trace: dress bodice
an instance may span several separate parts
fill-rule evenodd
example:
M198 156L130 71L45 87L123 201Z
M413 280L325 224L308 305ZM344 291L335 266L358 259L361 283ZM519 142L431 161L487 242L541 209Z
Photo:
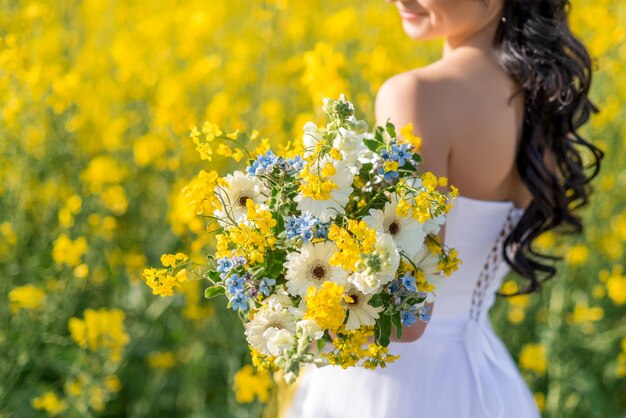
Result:
M502 279L510 269L502 256L503 241L524 213L524 208L515 207L512 201L498 201L478 200L459 195L453 200L453 205L448 213L445 227L444 244L458 250L458 256L461 260L458 270L442 281L437 290L437 297L433 313L433 320L442 319L459 319L471 317L481 319L487 314L495 299L495 292L499 289Z

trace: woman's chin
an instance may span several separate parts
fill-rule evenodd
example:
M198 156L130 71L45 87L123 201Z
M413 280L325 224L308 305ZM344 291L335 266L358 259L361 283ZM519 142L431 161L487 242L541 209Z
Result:
M403 22L403 29L406 35L413 40L427 40L432 39L436 36L429 29L427 25L419 25L413 24L409 22Z

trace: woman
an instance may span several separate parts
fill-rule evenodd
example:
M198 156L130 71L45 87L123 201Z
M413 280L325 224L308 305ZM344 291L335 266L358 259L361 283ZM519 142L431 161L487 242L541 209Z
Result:
M591 60L585 48L570 32L567 23L568 0L387 0L398 8L405 33L414 40L445 37L442 59L430 65L394 76L382 85L376 99L377 124L382 125L389 118L397 127L412 123L416 134L422 138L423 170L446 177L460 192L438 236L449 246L458 249L463 265L440 287L430 322L404 328L402 341L391 342L390 351L401 358L384 369L375 370L308 367L302 374L285 418L380 418L384 417L479 418L532 418L540 416L531 393L502 341L495 335L487 316L502 279L511 267L529 282L524 293L539 289L539 271L554 276L555 269L529 254L530 243L540 234L566 221L580 233L582 225L573 212L573 203L586 204L591 191L588 183L597 173L603 153L576 132L596 109L587 96L591 80ZM586 147L593 155L595 172L586 176L577 144Z

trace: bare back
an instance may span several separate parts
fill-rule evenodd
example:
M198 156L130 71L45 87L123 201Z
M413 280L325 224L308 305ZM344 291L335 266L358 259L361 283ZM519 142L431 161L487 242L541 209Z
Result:
M413 122L415 134L423 138L420 152L425 159L421 171L432 171L436 176L446 176L451 184L458 188L461 195L474 199L500 201L511 200L518 207L527 207L533 197L517 174L515 160L520 142L524 113L524 97L522 92L508 103L509 98L516 90L517 86L492 59L477 49L467 49L455 53L428 66L402 73L387 80L379 90L376 101L376 114L377 124L384 124L387 118L400 127ZM441 228L440 239L445 235L445 228Z

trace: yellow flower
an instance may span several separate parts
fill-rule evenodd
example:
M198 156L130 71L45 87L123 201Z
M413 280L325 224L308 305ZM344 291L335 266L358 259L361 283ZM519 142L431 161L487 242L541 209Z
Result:
M455 271L459 269L459 264L463 264L462 260L458 256L458 249L451 248L447 254L441 252L442 259L438 263L438 268L442 271L445 276L449 276Z
M553 249L556 244L556 238L553 231L546 231L537 237L533 243L539 250L544 251Z
M274 364L275 356L269 356L261 354L254 348L250 345L248 345L249 350L251 355L252 363L257 370L261 371L265 371L276 370L277 366ZM253 317L253 310L251 313L251 320Z
M261 402L265 403L268 399L269 395L269 390L273 384L268 371L260 371L254 372L254 368L250 365L245 365L240 370L235 373L234 380L234 389L237 401L241 403L250 403L254 401L255 397Z
M69 381L64 384L64 389L68 396L75 397L75 398L80 396L82 392L82 389L84 385L83 379L78 379L80 380L73 380Z
M528 343L523 346L520 355L520 367L526 370L533 371L542 376L547 370L547 362L546 349L544 345L539 343Z
M68 407L67 402L61 399L54 392L50 391L39 397L32 399L32 405L35 409L42 410L46 411L50 416L55 416L60 414L64 412Z
M329 261L330 265L343 267L346 271L357 271L357 265L362 259L362 255L373 253L376 240L376 233L375 229L369 227L366 222L349 219L347 229L341 228L335 224L330 225L328 239L334 241L338 248Z
M223 133L217 125L216 125L207 121L203 124L201 132L196 126L192 127L190 136L196 147L197 152L199 153L202 160L211 161L213 152L212 147L214 139Z
M117 185L113 185L104 189L100 194L100 197L105 207L116 215L123 215L127 211L128 205L128 201L125 190L122 186Z
M589 251L587 247L583 245L579 244L572 247L566 252L565 257L565 261L569 264L573 266L579 266L585 263L589 256Z
M40 310L44 308L46 297L45 291L40 288L30 284L22 286L16 287L9 292L8 297L10 304L10 308L11 312L16 313L23 309L26 310Z
M119 379L116 375L110 375L105 378L104 383L106 387L109 392L118 392L122 389L122 385Z
M313 102L316 106L321 103L324 97L338 97L340 93L349 90L346 81L341 75L339 71L344 65L346 60L342 52L334 51L331 44L323 42L318 42L315 46L314 50L305 52L304 57L305 70L302 79L303 85L307 87Z
M618 273L619 274L612 274L606 281L607 293L609 297L615 304L620 305L626 303L626 276L622 275Z
M372 369L379 367L386 368L386 364L397 360L399 356L390 355L387 348L372 342L368 344L368 338L374 335L374 326L364 326L347 332L343 326L337 331L337 335L333 340L333 351L321 354L328 359L331 364L340 366L344 369L350 367L360 365L365 368Z
M574 311L570 316L570 320L575 324L593 321L598 321L604 317L604 310L600 307L588 307L587 302L578 300L576 303Z
M400 164L396 161L386 161L384 165L385 171L388 172L395 171L398 169L399 165Z
M327 177L333 176L337 173L336 169L332 163L329 162L325 164L322 169L322 176Z
M181 194L187 199L189 205L194 208L197 215L211 215L217 210L223 209L215 193L215 189L221 182L217 171L209 171L201 170L197 177L194 179L181 190Z
M535 394L534 392L534 398L538 408L541 412L544 412L545 410L545 396L544 394L540 392L536 392Z
M87 252L89 248L85 237L80 237L75 240L69 239L68 234L62 233L54 242L52 255L54 260L57 264L65 264L71 267L74 267L81 264L81 257Z
M128 343L131 340L125 330L123 322L125 317L124 312L118 309L108 309L104 308L97 310L87 308L84 312L84 319L73 317L68 321L68 325L72 339L80 346L91 351L97 351L103 349L108 352L110 360L117 363L121 360L121 354L123 349Z
M101 387L97 385L93 385L89 390L89 398L88 402L90 407L99 412L103 411L105 407L106 391Z
M404 140L399 142L407 142L413 145L413 152L419 152L421 145L422 141L421 137L415 136L413 132L414 128L412 123L407 124L407 125L400 129L399 133L402 135L403 139Z
M426 172L421 175L422 181L423 186L430 192L434 191L438 184L438 181L436 176L431 172Z
M307 311L304 318L315 320L320 327L325 330L336 330L341 327L345 319L346 314L342 302L342 296L344 291L344 287L332 281L325 281L319 291L313 286L307 290L306 301Z
M300 171L301 183L298 190L303 195L318 200L327 200L331 198L331 192L338 188L337 184L328 178L335 174L328 174L333 171L337 172L331 163L332 170L328 168L328 164L323 167L321 175L318 175L310 172L310 167L307 165Z
M165 297L166 296L174 296L173 288L178 287L184 282L188 280L187 272L185 269L181 269L176 275L172 275L171 269L164 269L146 268L142 273L147 285L153 290L153 294Z
M83 263L84 264L80 264L73 269L73 273L74 277L81 279L84 279L88 277L89 273L89 267L88 265Z
M165 370L172 368L176 365L176 358L173 352L167 351L162 352L152 352L148 354L148 363L149 367L156 370L160 369Z
M507 315L507 319L513 324L517 324L524 320L525 314L523 309L516 307L512 307L509 311Z
M81 174L81 179L86 183L89 188L91 193L99 193L102 189L104 185L121 183L127 177L127 169L124 167L112 157L107 155L104 155L93 158L85 170Z
M332 148L329 153L330 156L335 160L342 160L343 158L341 153L338 149L334 148Z
M396 214L399 216L403 217L407 217L410 209L411 207L410 203L407 200L403 199L399 199L396 208Z
M179 261L184 262L188 260L188 256L183 253L178 252L180 253L174 254L163 254L160 259L163 266L166 267L170 267L174 268L177 267Z

